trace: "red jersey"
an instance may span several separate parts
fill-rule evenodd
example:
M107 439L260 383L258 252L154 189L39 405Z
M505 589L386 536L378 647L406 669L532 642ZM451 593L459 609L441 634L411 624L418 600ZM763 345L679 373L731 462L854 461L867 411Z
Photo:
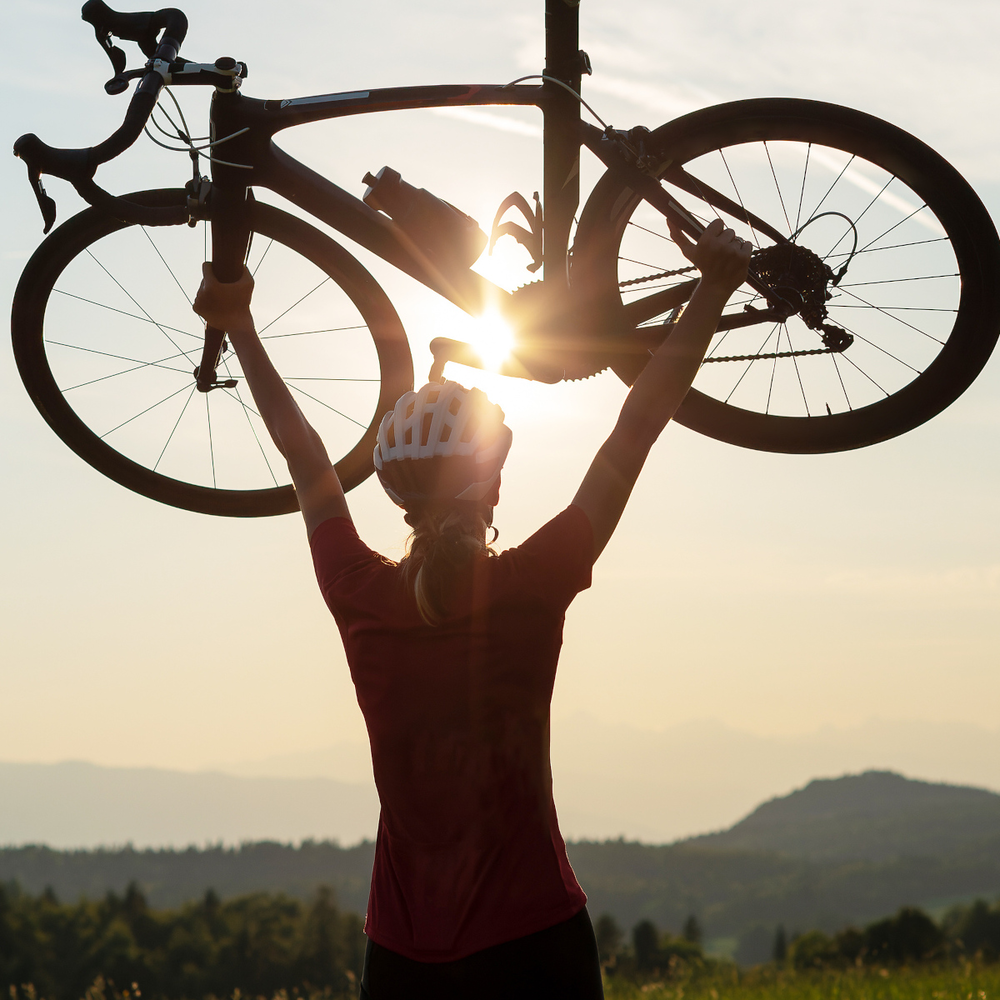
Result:
M590 586L594 542L588 517L572 505L516 548L475 560L462 582L455 608L439 626L429 626L420 618L412 591L403 585L398 568L362 543L350 519L334 518L319 525L310 541L322 593L339 626L357 695L368 729L381 810L365 931L375 943L418 961L448 961L550 927L575 915L587 902L568 861L553 805L549 756L549 710L566 609L577 592Z

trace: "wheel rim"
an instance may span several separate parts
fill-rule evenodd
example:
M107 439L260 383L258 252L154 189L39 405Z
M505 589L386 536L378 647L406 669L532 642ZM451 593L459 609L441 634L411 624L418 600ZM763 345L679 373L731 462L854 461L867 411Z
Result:
M236 382L201 394L195 387L193 370L200 363L201 321L190 311L208 238L202 229L130 227L115 228L71 257L57 276L45 307L40 344L46 371L40 408L60 435L92 464L130 488L177 506L214 513L245 515L270 514L297 509L286 466L269 437L248 390L235 354L228 349L218 370L219 382ZM261 339L303 411L320 433L349 489L370 474L375 427L382 413L411 380L406 341L392 307L360 266L328 239L318 252L312 244L320 235L302 222L258 205L258 223L247 264L255 278L254 311Z

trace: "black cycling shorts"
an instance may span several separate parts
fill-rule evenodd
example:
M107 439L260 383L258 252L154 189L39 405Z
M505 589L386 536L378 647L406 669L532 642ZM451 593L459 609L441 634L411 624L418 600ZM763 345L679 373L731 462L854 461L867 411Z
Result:
M360 993L361 1000L604 1000L599 957L593 928L587 910L583 909L569 920L530 935L482 950L459 960L441 963L425 963L406 958L369 940L366 950Z

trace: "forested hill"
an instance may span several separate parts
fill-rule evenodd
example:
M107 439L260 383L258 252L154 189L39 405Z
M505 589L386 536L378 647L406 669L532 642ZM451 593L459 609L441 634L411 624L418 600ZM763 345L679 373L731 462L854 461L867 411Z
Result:
M838 861L861 859L872 861L922 857L942 857L1000 842L1000 795L983 789L911 780L889 771L870 771L863 774L830 779L818 779L787 796L767 801L728 830L687 840L687 844L728 850L773 852L807 859Z
M953 900L1000 896L1000 796L978 790L925 784L882 772L829 781L817 781L785 798L766 803L728 832L670 845L657 846L623 841L569 843L569 857L590 899L592 914L610 913L626 928L645 916L662 928L678 930L688 915L695 912L709 936L734 936L755 925L834 930L849 923L862 924L912 904L932 909ZM333 887L341 908L361 913L365 908L374 848L370 841L347 849L331 843L306 841L297 847L268 842L202 849L57 851L42 847L11 847L0 850L0 883L14 882L35 895L50 886L62 901L122 892L134 881L154 907L171 907L202 897L209 888L224 898L260 891L310 898L319 884ZM728 843L725 837L751 830L743 842Z

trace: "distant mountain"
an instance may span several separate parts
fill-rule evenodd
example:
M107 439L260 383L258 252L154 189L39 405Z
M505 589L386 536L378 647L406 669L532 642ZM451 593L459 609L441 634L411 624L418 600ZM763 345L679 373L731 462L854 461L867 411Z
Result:
M148 768L106 768L80 761L54 764L0 763L0 844L43 844L66 848L100 845L174 845L230 843L265 840L298 841L307 838L339 840L350 843L375 836L379 807L374 785L354 784L323 778L240 777L210 772L189 773Z
M759 736L704 719L653 731L579 714L555 719L552 725L553 780L561 830L569 840L627 839L660 844L729 827L773 796L784 796L817 777L886 769L926 779L1000 790L1000 731L952 724L875 720L847 729L828 728L797 736ZM255 760L219 762L213 770L187 772L74 763L46 764L0 763L0 844L44 843L52 847L97 847L128 843L152 847L271 839L295 842L311 837L350 844L375 835L378 811L367 745L352 739L320 749Z
M972 725L877 719L847 728L827 727L809 734L765 736L742 731L711 720L692 721L653 731L580 713L553 718L551 746L555 797L562 832L570 839L600 840L620 837L661 844L710 831L727 829L768 798L785 795L817 778L887 769L926 780L1000 790L1000 729L988 730ZM341 742L325 748L252 760L218 762L216 770L247 776L296 777L327 777L343 782L372 784L369 748L363 742Z
M835 861L861 860L884 861L908 858L948 857L1000 838L1000 795L983 789L913 780L888 771L872 771L833 779L817 779L789 795L765 802L728 830L691 839L688 844L727 850L770 852L812 860Z

